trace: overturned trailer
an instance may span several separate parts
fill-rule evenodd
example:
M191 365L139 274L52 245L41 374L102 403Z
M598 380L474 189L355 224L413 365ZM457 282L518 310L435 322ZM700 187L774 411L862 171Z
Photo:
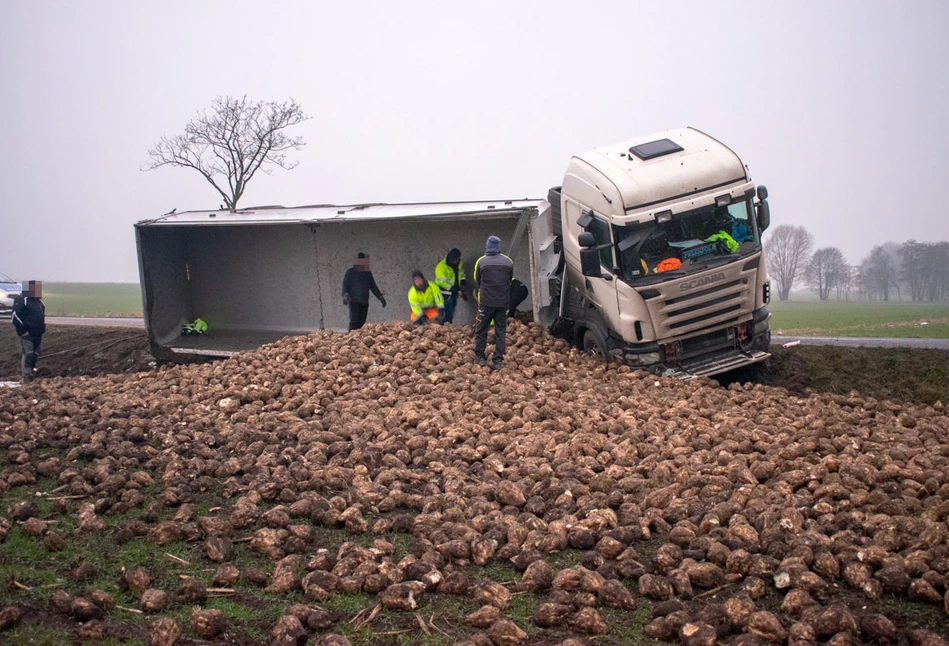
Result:
M515 276L529 286L532 297L520 306L536 310L550 296L540 277L552 275L557 265L549 216L550 205L544 200L495 201L404 204L324 205L289 208L265 207L226 211L193 211L170 214L136 223L135 228L145 324L154 357L162 360L186 361L198 356L226 356L289 336L321 329L346 331L349 311L340 298L343 275L361 251L370 255L374 277L389 305L384 309L376 302L370 306L368 321L409 320L407 297L413 269L420 269L431 281L435 266L453 246L461 250L464 268L469 277L489 235L501 236L503 251L515 260ZM210 325L207 334L183 337L182 326L200 317ZM472 301L460 301L455 317L457 323L472 322L476 311Z
M469 276L489 234L502 237L504 251L515 260L515 277L528 285L534 318L595 356L680 379L712 375L766 360L770 355L770 288L761 236L771 222L767 188L755 185L738 155L721 142L695 128L681 128L630 139L573 156L559 186L550 189L547 200L258 208L227 212L186 212L137 223L136 229L146 325L156 358L173 359L197 355L226 355L286 336L318 329L344 330L348 319L340 295L342 276L360 250L373 256L373 274L392 306L370 308L369 321L408 319L407 293L414 268L430 275L437 262L454 246L460 249ZM199 316L211 326L208 335L182 338L181 326ZM455 321L473 321L474 303L461 301Z

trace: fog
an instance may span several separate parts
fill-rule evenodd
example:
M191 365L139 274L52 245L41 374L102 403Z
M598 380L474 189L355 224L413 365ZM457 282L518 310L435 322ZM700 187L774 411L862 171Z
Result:
M771 194L772 224L800 224L813 232L817 246L838 246L852 264L860 261L874 245L890 242L949 240L949 220L938 207L949 168L949 139L945 25L949 23L949 4L942 2L587 2L348 2L58 2L15 0L0 3L0 134L3 249L0 270L19 279L55 281L138 281L133 223L168 211L217 208L221 197L195 171L173 167L144 172L149 150L162 135L175 135L218 95L299 101L311 119L288 132L306 139L297 169L255 176L240 205L429 201L542 197L559 181L571 155L630 137L689 124L731 146Z

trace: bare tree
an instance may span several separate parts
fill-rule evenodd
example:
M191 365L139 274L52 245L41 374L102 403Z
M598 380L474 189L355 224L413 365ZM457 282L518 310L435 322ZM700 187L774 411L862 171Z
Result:
M195 169L218 191L228 209L235 210L247 186L258 170L270 175L271 165L290 170L298 164L287 160L287 151L300 149L306 144L301 137L290 137L283 131L308 119L299 104L292 99L282 102L252 101L245 95L239 99L231 97L216 97L209 111L201 112L186 125L184 134L171 137L163 136L148 154L151 160L144 170L151 170L164 166L176 166Z
M898 262L893 253L882 246L876 246L862 262L859 271L862 282L867 292L868 299L880 298L884 301L889 301L891 289L898 289Z
M849 300L850 291L857 286L857 267L847 264L843 267L840 279L835 286L837 300Z
M900 268L900 276L909 288L913 301L939 301L949 299L949 242L925 243L910 240L899 247Z
M923 301L925 297L927 245L911 239L901 245L899 252L900 260L900 278L908 285L912 301Z
M793 284L796 279L802 276L809 260L811 249L813 245L813 235L801 226L782 224L771 231L766 247L768 269L769 273L776 283L778 296L781 301L786 301Z
M824 247L815 251L810 260L805 270L805 279L810 287L817 290L821 301L828 300L831 291L843 283L849 282L849 267L841 250L835 247Z

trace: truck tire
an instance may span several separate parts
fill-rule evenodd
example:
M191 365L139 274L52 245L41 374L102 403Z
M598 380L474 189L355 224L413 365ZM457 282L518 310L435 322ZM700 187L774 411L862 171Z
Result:
M606 342L602 335L593 328L589 328L584 331L581 343L583 351L590 354L604 362L609 362L609 357Z
M549 188L547 199L551 208L551 214L552 228L554 236L558 238L562 238L562 222L561 203L562 205L561 186Z

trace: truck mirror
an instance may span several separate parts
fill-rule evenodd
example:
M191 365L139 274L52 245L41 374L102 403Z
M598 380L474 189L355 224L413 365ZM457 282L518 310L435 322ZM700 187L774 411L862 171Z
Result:
M597 245L597 242L593 234L585 231L579 234L578 239L579 246L583 248L588 248L595 249Z
M588 277L602 277L601 266L599 254L595 247L593 248L584 247L580 249L581 271L582 275Z
M759 185L757 188L757 197L759 201L765 201L768 197L768 191L767 187L763 185Z
M760 232L764 232L770 224L770 210L769 203L765 200L761 200L756 206L757 221Z

